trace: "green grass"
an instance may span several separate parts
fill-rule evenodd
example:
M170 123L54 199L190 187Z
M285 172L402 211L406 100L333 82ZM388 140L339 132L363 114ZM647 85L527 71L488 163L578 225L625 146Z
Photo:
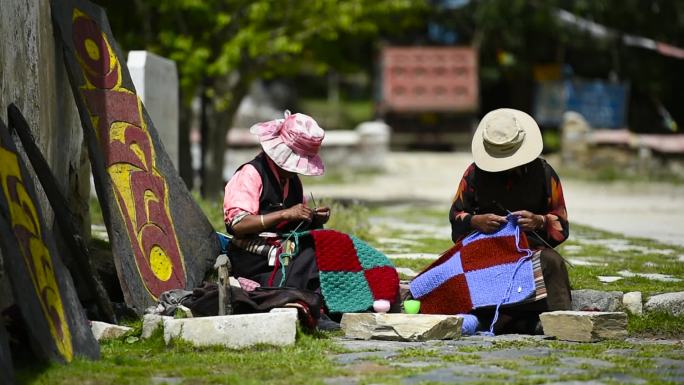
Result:
M224 233L226 232L225 225L223 217L223 198L213 200L209 200L201 198L199 194L193 193L195 200L209 220L213 228L217 231Z
M571 228L572 232L571 238L557 249L563 256L572 260L584 260L598 264L590 266L575 265L569 268L571 282L574 288L579 289L614 290L626 292L633 291L641 291L645 296L658 293L680 291L684 290L684 264L677 260L678 255L684 255L684 248L672 245L666 245L652 240L626 237L621 235L602 231L583 226L576 225ZM676 282L666 282L640 277L624 277L618 281L610 283L601 283L596 276L620 276L620 271L628 271L632 273L650 274L666 274L682 281ZM611 239L621 241L628 250L615 250L605 245L586 243L596 239L601 240Z
M646 313L641 316L630 315L629 318L628 330L631 335L650 336L654 336L670 338L681 338L684 331L684 316L675 316L662 312L652 312Z
M344 371L333 364L325 355L343 351L326 336L299 333L297 343L293 346L279 348L263 346L242 350L230 350L218 347L198 349L182 343L175 342L167 348L159 331L152 339L129 343L123 338L101 344L101 359L97 361L77 359L69 365L31 366L23 367L18 373L19 383L36 385L107 384L117 385L130 384L149 385L151 377L182 378L184 384L296 384L321 384L327 376L345 375Z
M367 208L358 204L343 204L339 202L324 199L316 203L320 206L327 206L331 208L331 218L324 227L351 234L365 241L372 241L374 238L371 232L371 225L369 221L369 212Z

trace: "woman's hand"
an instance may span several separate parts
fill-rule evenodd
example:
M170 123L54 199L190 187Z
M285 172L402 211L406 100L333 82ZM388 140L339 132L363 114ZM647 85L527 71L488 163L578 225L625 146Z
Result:
M545 217L542 215L538 215L526 210L522 210L511 213L518 217L518 224L521 230L526 231L532 231L541 229L545 223Z
M479 214L471 216L471 225L474 229L479 231L483 233L490 233L494 232L507 222L507 220L505 217L493 214Z
M283 209L282 217L284 220L291 221L311 221L314 214L312 210L304 204L301 203L284 210Z
M330 218L331 212L330 208L328 207L319 207L314 210L314 220L316 223L321 225L327 223Z

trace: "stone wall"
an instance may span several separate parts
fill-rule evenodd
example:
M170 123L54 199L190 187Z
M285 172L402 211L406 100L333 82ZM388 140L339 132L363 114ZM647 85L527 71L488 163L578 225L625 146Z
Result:
M89 191L89 163L83 146L82 131L70 85L63 62L61 47L56 45L51 18L49 1L0 0L1 19L0 24L0 117L7 124L7 106L11 103L16 104L27 119L37 143L48 161L62 190L69 198L71 208L85 233L89 233L88 197ZM39 199L48 224L52 224L53 215L38 183L34 180L39 191ZM5 293L7 280L3 279L0 270L0 292ZM4 307L7 296L0 294L0 309Z

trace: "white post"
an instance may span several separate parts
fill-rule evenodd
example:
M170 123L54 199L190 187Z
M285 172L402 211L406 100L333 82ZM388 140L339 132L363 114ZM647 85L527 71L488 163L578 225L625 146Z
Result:
M166 151L175 167L178 171L179 151L178 147L179 139L179 99L178 76L175 62L146 51L129 51L127 65L137 92L155 126Z

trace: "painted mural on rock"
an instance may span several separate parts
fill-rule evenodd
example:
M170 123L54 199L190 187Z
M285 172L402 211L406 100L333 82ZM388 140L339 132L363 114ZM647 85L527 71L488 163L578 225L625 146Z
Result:
M53 19L63 43L66 64L89 148L98 195L108 229L121 286L127 303L141 313L146 307L153 304L162 292L173 289L197 287L219 251L218 241L211 225L192 198L173 166L160 141L156 130L135 90L120 50L114 40L103 9L85 1L62 0L52 2Z
M101 282L98 272L93 268L88 247L79 235L78 229L66 198L61 191L57 181L51 169L31 134L31 129L20 109L11 103L7 110L10 133L19 137L24 152L54 212L54 216L60 234L55 234L56 239L61 240L66 247L60 250L62 259L69 271L83 307L87 309L87 315L90 320L98 320L110 323L117 323L112 304Z
M0 121L0 203L0 244L15 300L28 327L34 352L42 359L60 362L71 362L75 356L99 358L99 347L93 336L75 292L71 278L56 252L56 247L49 229L45 224L32 181L4 122Z

